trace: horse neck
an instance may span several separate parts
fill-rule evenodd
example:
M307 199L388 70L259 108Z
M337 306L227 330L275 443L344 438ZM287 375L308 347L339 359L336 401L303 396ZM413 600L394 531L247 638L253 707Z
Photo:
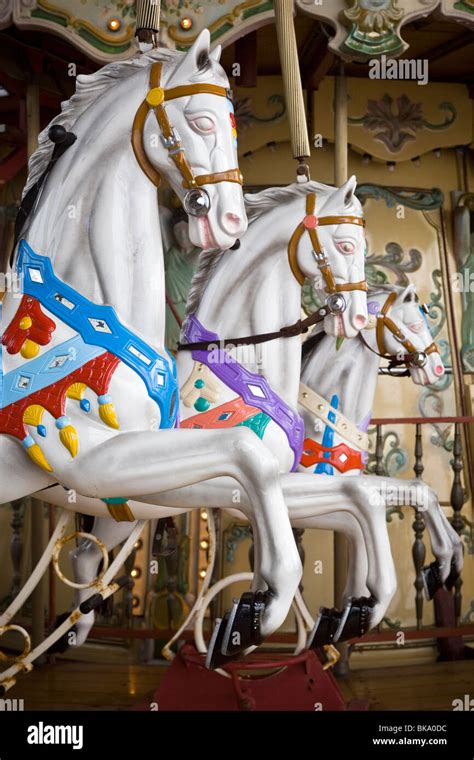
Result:
M359 338L345 340L339 350L336 352L336 342L333 336L325 336L320 343L312 352L304 363L301 379L303 383L323 397L329 403L333 395L337 395L339 399L339 410L352 422L358 426L370 417L375 394L379 362L379 357L367 348ZM315 421L306 419L310 426Z
M108 90L80 116L71 129L77 136L77 142L66 152L52 171L43 190L37 210L26 234L27 241L37 253L50 257L57 276L92 301L114 306L122 320L139 331L144 338L158 346L164 342L165 304L163 256L156 188L147 179L136 162L130 141L133 118L147 88L148 67L128 78L114 82Z
M287 254L288 241L298 222L297 216L288 207L283 216L280 208L273 210L251 224L238 250L225 253L210 278L196 313L199 320L206 328L218 334L220 338L231 338L276 331L299 320L301 312L301 289L290 270ZM264 343L256 347L243 346L232 350L232 355L249 369L265 376L273 388L289 404L296 407L301 363L301 344L298 336L293 338L280 339ZM290 227L287 219L294 220L294 227Z

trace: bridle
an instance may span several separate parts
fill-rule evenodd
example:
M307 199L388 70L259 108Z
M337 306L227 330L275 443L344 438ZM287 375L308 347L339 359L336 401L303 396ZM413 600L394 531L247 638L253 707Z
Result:
M419 351L393 320L389 316L389 312L397 297L397 293L392 291L387 298L380 311L377 315L376 330L377 354L383 358L390 359L390 366L394 367L398 365L409 364L421 368L426 365L427 356L432 353L439 352L437 345L434 341L421 351ZM387 351L384 336L385 327L405 349L407 355L402 359L398 359ZM362 339L366 346L372 350L363 337L362 333L360 333Z
M308 232L313 248L313 254L325 284L325 291L329 294L326 302L332 314L342 313L346 307L344 296L338 295L343 292L359 290L367 292L368 286L365 280L352 283L336 283L327 255L320 243L316 227L323 226L345 224L352 224L364 227L366 222L362 217L352 216L331 216L317 217L314 212L316 207L316 193L309 193L306 198L306 215L295 230L289 242L288 249L288 259L292 273L300 285L304 284L305 276L298 264L297 259L298 245L304 233Z
M346 309L346 302L341 292L359 290L366 292L368 288L366 281L337 284L331 269L328 258L319 242L316 227L322 225L354 224L365 227L365 221L362 217L348 216L329 216L317 218L314 214L316 203L316 193L309 193L306 199L306 215L296 228L291 237L288 245L287 254L291 270L300 286L304 284L305 276L299 267L297 261L297 255L298 245L304 232L308 231L313 247L314 254L325 283L328 296L324 305L304 319L283 327L277 331L241 337L223 339L219 341L219 346L255 345L281 338L288 338L298 336L307 332L309 328L323 321L327 315L339 315ZM178 344L177 350L207 350L216 348L216 342L212 340Z
M211 205L209 195L203 186L227 181L243 185L243 176L238 168L209 174L195 175L187 159L177 130L171 125L164 103L183 97L204 93L230 99L230 90L217 85L202 83L188 84L166 89L160 86L162 70L162 62L155 62L151 68L148 93L136 112L132 129L132 145L136 159L146 176L156 187L160 187L161 179L159 171L152 165L146 154L143 141L145 123L150 111L154 112L160 132L160 138L170 157L180 172L182 179L182 186L188 190L183 201L183 207L188 214L195 216L204 216L208 214Z

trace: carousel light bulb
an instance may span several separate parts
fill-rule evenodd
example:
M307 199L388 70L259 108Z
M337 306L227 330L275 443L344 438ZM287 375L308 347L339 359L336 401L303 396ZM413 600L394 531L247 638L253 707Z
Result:
M203 520L207 520L208 518L208 516L207 511L204 510L201 515L201 519Z
M134 545L134 549L138 550L141 549L143 544L142 539L138 539L135 543Z
M199 573L200 578L204 579L206 575L206 571L205 569L201 569Z
M372 160L372 156L370 154L366 153L364 153L362 158L362 162L364 165L368 165L371 161Z
M193 20L189 17L185 16L179 21L180 25L183 30L187 31L191 29L193 25Z
M108 21L107 25L110 31L115 32L116 32L120 29L121 25L121 20L117 18L112 18Z
M442 149L438 148L433 151L434 155L436 158L440 158L441 156L441 150Z
M396 171L395 170L395 162L390 162L392 161L388 162L387 161L387 166L389 171L392 172Z
M139 578L141 575L141 569L136 567L132 569L131 573L131 577L134 578Z
M207 541L206 540L202 540L200 543L200 547L204 550L207 550L209 545Z

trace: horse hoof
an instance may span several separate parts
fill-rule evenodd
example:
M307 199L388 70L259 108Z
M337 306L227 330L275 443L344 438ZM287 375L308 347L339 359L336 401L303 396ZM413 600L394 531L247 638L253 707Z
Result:
M455 585L460 575L459 571L456 569L455 562L452 560L450 573L445 582L445 586L450 592Z
M70 645L69 633L77 631L76 630L74 625L55 642L49 647L46 653L49 654L61 654L67 651ZM70 616L70 612L66 612L56 617L54 631Z
M213 669L239 658L248 647L260 645L262 641L261 628L261 620L269 599L269 592L245 592L239 600L234 600L232 609L226 613L223 619L218 621L215 627L207 655L206 666Z
M376 600L372 597L359 597L351 600L342 614L340 625L334 636L334 642L342 642L354 638L358 638L366 634L370 628L370 615Z
M343 613L334 608L321 607L313 629L309 635L307 641L307 648L315 649L322 646L327 645L332 643L335 635L339 627Z
M261 622L269 597L268 592L256 591L258 592L245 592L239 600L233 600L233 607L229 614L221 649L221 653L229 657L235 657L250 646L257 646L262 643Z
M438 561L434 561L428 566L423 567L421 572L422 576L425 593L428 600L432 600L436 591L443 587L439 565Z

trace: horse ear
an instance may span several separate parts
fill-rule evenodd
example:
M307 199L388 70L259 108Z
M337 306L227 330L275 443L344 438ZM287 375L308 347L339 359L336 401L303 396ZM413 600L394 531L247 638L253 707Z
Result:
M355 175L352 175L342 187L341 189L344 193L344 205L348 206L352 205L353 199L357 185L357 179Z
M183 57L181 62L176 68L167 86L174 85L175 81L180 82L185 82L191 80L200 70L204 70L209 63L210 59L210 34L208 29L203 29L200 33L191 47Z
M409 283L406 287L400 294L398 299L400 303L411 301L416 301L416 287L413 283Z
M217 64L220 60L222 49L222 47L219 43L210 53L210 58L216 62Z

